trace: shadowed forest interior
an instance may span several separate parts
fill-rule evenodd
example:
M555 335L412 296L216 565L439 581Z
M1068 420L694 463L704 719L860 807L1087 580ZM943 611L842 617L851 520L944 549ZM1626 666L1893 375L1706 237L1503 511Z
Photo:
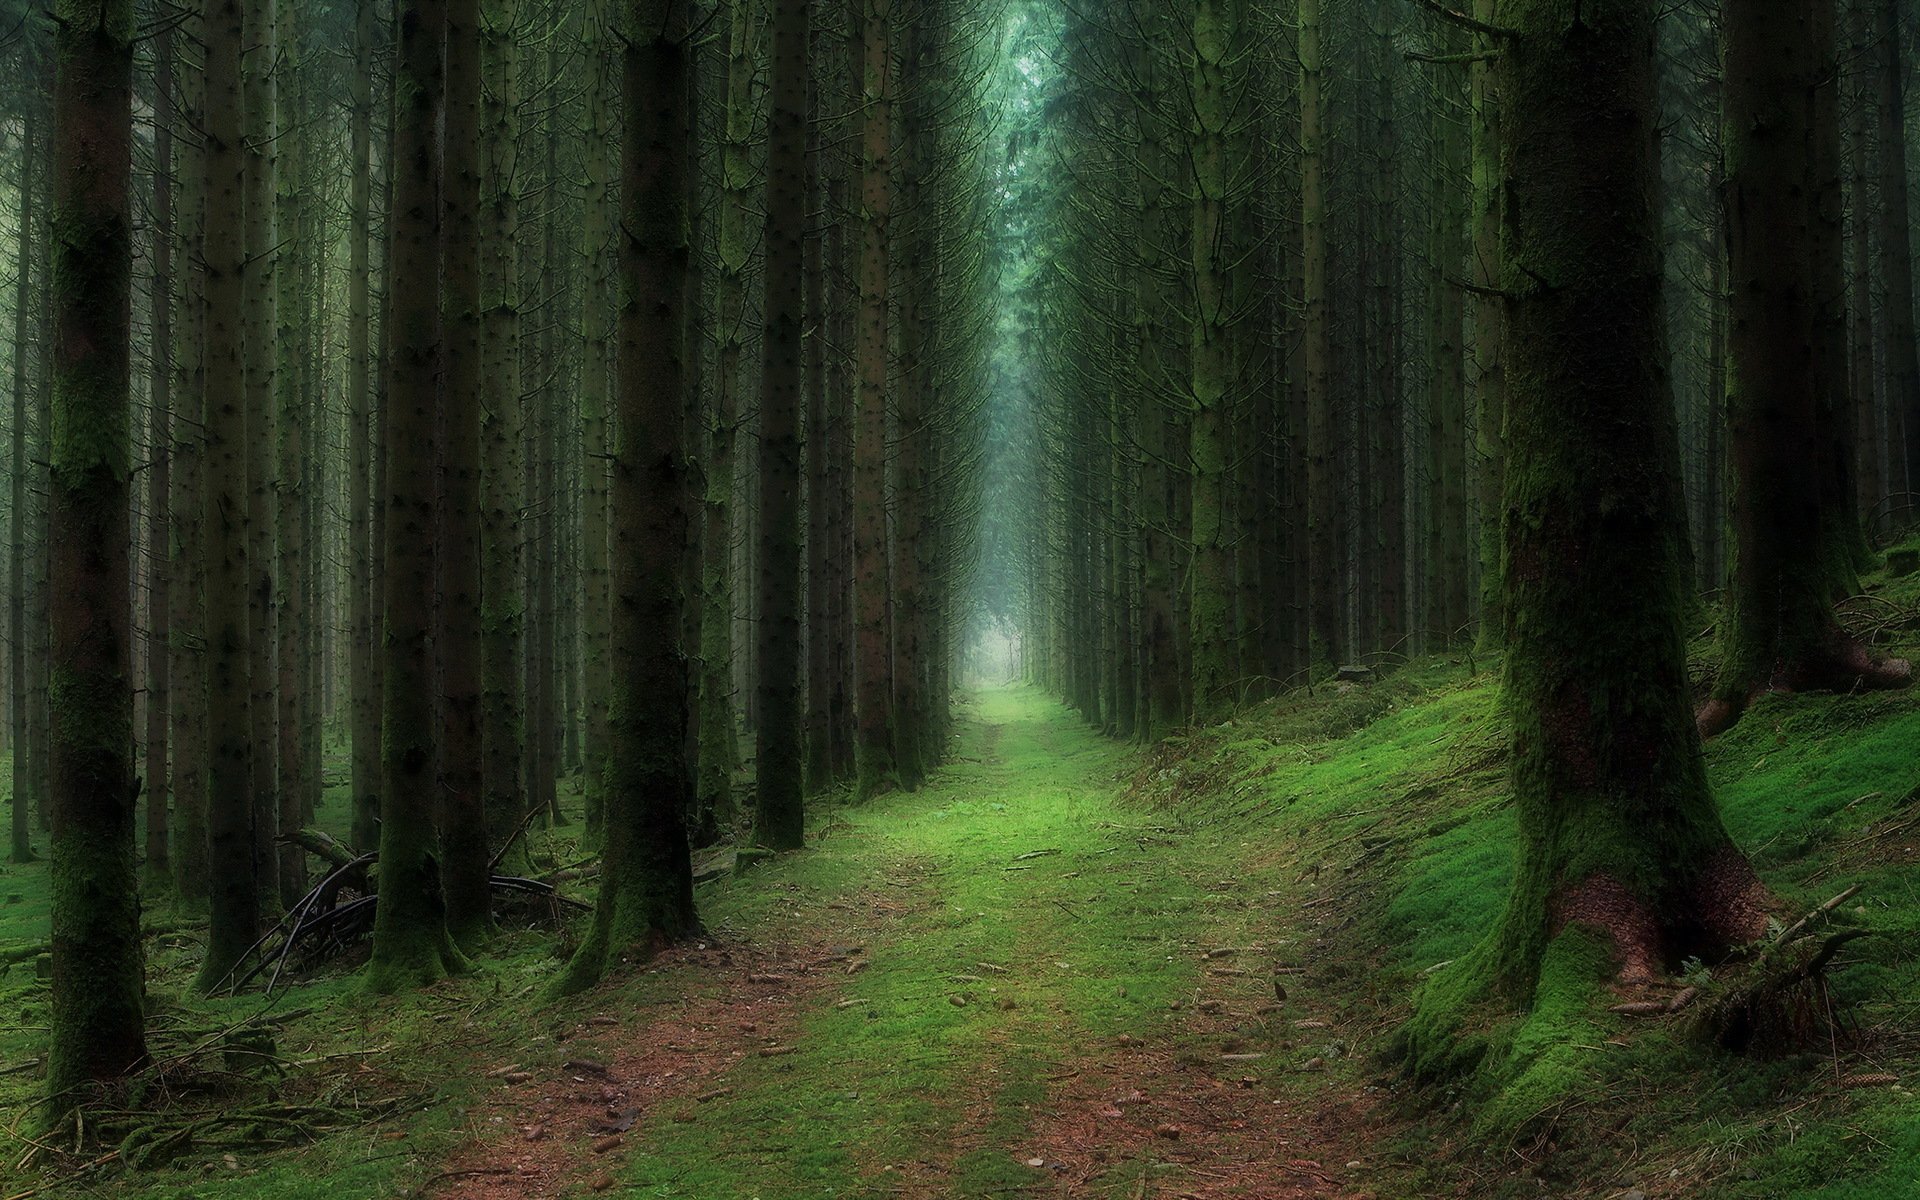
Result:
M1920 751L1920 354L1914 286L1920 3L1876 0L0 0L0 510L7 528L0 750L11 837L0 886L0 1194L224 1198L985 1196L1913 1200L1920 1195Z

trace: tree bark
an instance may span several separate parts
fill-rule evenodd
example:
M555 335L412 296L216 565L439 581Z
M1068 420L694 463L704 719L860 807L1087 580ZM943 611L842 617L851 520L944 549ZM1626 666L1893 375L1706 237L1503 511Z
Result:
M442 103L447 16L446 0L402 0L395 85L395 122L391 141L393 196L387 361L389 409L386 434L383 727L378 904L367 986L381 994L432 982L467 965L448 932L435 835L435 741L437 734L431 642L434 620L436 498L433 478L439 440L436 419L439 362L443 351L439 316L441 159L437 134Z
M249 682L251 637L248 520L249 487L248 436L249 412L245 356L248 257L244 238L232 235L204 239L205 295L203 510L208 756L206 808L210 915L207 949L197 981L202 992L219 986L257 936L263 883L255 850L254 742ZM203 167L206 229L236 231L243 226L246 198L245 117L242 57L246 34L241 0L214 0L205 22Z
M862 6L864 60L862 154L862 242L859 265L860 304L857 339L858 392L853 461L853 562L856 634L854 647L857 795L869 798L899 785L893 756L886 508L888 366L890 345L889 244L893 199L891 178L893 86L891 32L892 0L854 0Z
M1502 133L1509 401L1505 594L1508 650L1503 680L1512 726L1512 785L1521 838L1506 913L1471 959L1456 964L1429 989L1407 1034L1415 1069L1440 1071L1453 1064L1465 1005L1488 996L1526 1007L1549 970L1588 986L1645 984L1689 953L1713 954L1765 932L1765 893L1720 823L1689 714L1685 642L1687 536L1678 440L1664 347L1652 0L1589 0L1572 23L1561 0L1505 0L1499 86L1506 105Z
M1712 698L1699 714L1700 730L1708 737L1732 725L1761 692L1901 686L1911 678L1907 662L1884 659L1845 632L1834 613L1833 599L1846 591L1850 571L1839 570L1825 507L1830 487L1827 462L1821 453L1826 322L1818 313L1834 243L1814 236L1810 193L1817 183L1812 149L1818 6L1833 0L1783 0L1730 6L1725 18L1727 199L1731 277L1728 407L1735 481L1732 509L1736 550L1729 609L1722 626L1722 667Z
M618 427L613 459L615 576L614 662L605 849L600 896L587 934L557 986L561 992L583 991L629 954L645 956L697 931L685 815L694 794L681 744L692 713L692 697L679 638L682 614L681 565L691 520L681 425L687 364L684 314L689 266L686 175L692 159L687 77L690 61L686 0L634 0L623 62L625 127L621 194Z
M52 315L56 334L54 415L60 429L51 446L52 583L59 595L51 613L51 685L55 699L50 741L53 789L51 1034L48 1047L47 1088L55 1113L80 1103L89 1083L121 1077L144 1060L142 956L135 846L136 786L132 770L132 735L129 470L132 109L134 18L132 0L68 0L56 27L51 236Z
M444 472L438 528L438 613L434 651L440 669L441 723L439 810L441 865L448 928L458 945L473 946L491 930L490 855L483 795L480 458L483 327L480 223L481 159L480 147L481 65L480 0L447 0L442 193L442 324L441 449Z

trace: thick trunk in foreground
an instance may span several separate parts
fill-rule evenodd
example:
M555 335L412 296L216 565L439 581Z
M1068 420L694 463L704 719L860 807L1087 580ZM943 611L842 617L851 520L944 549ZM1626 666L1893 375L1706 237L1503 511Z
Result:
M1461 1006L1486 997L1528 1006L1544 971L1646 983L1690 953L1713 954L1765 931L1764 892L1720 823L1689 714L1683 620L1688 609L1685 517L1678 442L1664 350L1652 0L1588 0L1582 22L1569 23L1560 0L1508 0L1498 19L1511 30L1502 58L1505 288L1508 292L1505 695L1513 730L1512 786L1521 837L1513 889L1501 921L1473 956L1435 978L1408 1033L1415 1068L1434 1069L1452 1061Z
M391 142L393 198L388 344L388 396L384 596L385 628L379 889L374 941L366 982L379 993L432 982L466 964L448 933L435 834L435 711L430 640L433 630L437 375L441 348L439 321L439 192L441 165L436 136L442 99L442 61L447 7L443 0L403 0L395 77L395 125Z
M803 247L808 217L806 179L809 20L806 0L779 0L775 9L766 203L760 445L758 683L756 841L774 849L793 849L803 845L803 773L801 723L800 429L804 302Z
M1820 306L1827 275L1838 273L1838 240L1816 237L1809 191L1816 186L1812 145L1816 59L1816 7L1832 0L1780 0L1730 5L1725 18L1727 199L1731 269L1728 408L1735 482L1732 507L1735 557L1729 607L1722 631L1723 662L1712 700L1698 714L1701 733L1711 735L1731 726L1754 698L1765 692L1901 686L1911 677L1905 661L1883 659L1841 628L1832 605L1850 581L1852 560L1834 546L1825 463L1818 450L1829 417L1822 402L1830 350Z
M605 849L600 896L587 935L556 986L565 993L590 987L627 955L645 955L698 930L685 818L694 790L682 748L693 698L677 631L683 629L682 557L691 519L682 432L687 364L685 307L689 261L685 180L692 155L685 0L635 0L624 56L625 143L623 150L617 434L613 457L614 627Z
M56 43L57 81L54 95L51 287L56 342L51 470L52 585L59 596L51 611L52 925L52 1021L47 1060L47 1087L55 1112L73 1107L88 1083L120 1077L145 1058L132 747L129 466L132 105L134 17L131 0L76 0L62 5Z

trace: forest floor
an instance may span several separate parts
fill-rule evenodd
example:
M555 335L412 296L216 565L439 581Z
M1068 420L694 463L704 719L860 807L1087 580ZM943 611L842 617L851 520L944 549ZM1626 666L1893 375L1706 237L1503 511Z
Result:
M989 688L962 702L953 759L918 793L816 807L808 848L698 888L709 936L563 1002L543 999L568 935L529 926L504 930L471 973L401 999L367 997L348 964L278 994L206 1001L187 996L199 927L154 905L149 968L155 1052L183 1065L102 1121L137 1133L80 1149L28 1141L46 994L29 961L0 976L0 1100L14 1144L0 1155L0 1198L36 1193L184 1200L475 1200L609 1196L784 1200L837 1196L1402 1200L1435 1196L1773 1200L1915 1200L1920 1181L1920 816L1920 695L1768 697L1706 753L1727 823L1792 918L1857 885L1831 919L1866 931L1807 1000L1804 1042L1739 1057L1700 1043L1683 1018L1595 1014L1552 1072L1502 1093L1485 1079L1415 1089L1386 1053L1422 982L1465 954L1500 911L1513 839L1495 673L1484 660L1409 663L1373 684L1327 686L1258 705L1233 721L1143 750L1109 741L1037 691ZM0 875L0 950L46 934L44 865ZM1920 578L1877 582L1864 613L1906 651L1920 638ZM573 862L575 828L540 833L537 858ZM208 1051L242 1023L273 1040L242 1055ZM1715 972L1691 962L1681 969L1711 995ZM1694 673L1710 676L1711 640L1701 639ZM322 821L345 820L337 786Z

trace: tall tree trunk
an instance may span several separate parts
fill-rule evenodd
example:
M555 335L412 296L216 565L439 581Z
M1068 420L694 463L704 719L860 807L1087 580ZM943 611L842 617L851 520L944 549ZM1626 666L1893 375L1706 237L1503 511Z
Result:
M1856 437L1855 477L1857 510L1865 532L1871 535L1886 515L1882 506L1888 495L1879 372L1875 352L1872 189L1873 171L1872 138L1874 99L1870 76L1873 52L1871 0L1847 0L1851 69L1841 72L1839 79L1852 81L1847 128L1848 182L1847 227L1850 374Z
M721 201L717 229L715 397L708 429L702 543L701 685L699 695L699 808L717 823L731 820L733 780L740 764L734 702L734 560L737 469L736 449L746 379L744 358L747 330L747 277L753 239L748 235L752 211L753 172L750 153L753 123L754 33L752 0L730 0L726 48L726 77L721 154Z
M1845 258L1843 166L1837 9L1840 0L1813 0L1809 40L1812 67L1809 83L1808 190L1814 361L1816 443L1812 446L1820 510L1822 551L1827 557L1834 600L1858 594L1860 570L1871 568L1873 554L1866 540L1855 491L1856 426L1849 369Z
M1506 912L1477 951L1428 991L1408 1034L1415 1068L1435 1071L1459 1063L1464 1005L1489 995L1526 1007L1547 974L1597 988L1608 973L1627 986L1646 984L1687 951L1713 953L1750 940L1766 930L1765 893L1719 821L1688 711L1685 640L1687 536L1677 431L1666 375L1652 0L1587 0L1581 21L1569 22L1561 0L1505 0L1497 18L1507 30L1498 71L1503 101L1504 257L1509 369L1505 692L1513 728L1512 786L1522 837ZM1593 337L1593 313L1608 313L1608 337Z
M483 796L480 455L482 396L482 312L480 111L482 90L480 0L447 0L442 195L442 327L441 448L444 480L439 517L438 612L434 650L441 676L440 849L448 928L457 943L470 947L490 930L490 856Z
M248 255L241 236L209 237L204 243L205 287L203 510L205 616L208 662L207 719L208 738L207 813L210 925L198 985L204 992L220 985L257 937L263 886L254 840L254 742L249 681L252 626L250 615L248 405L245 355ZM243 226L246 200L245 107L242 62L246 33L242 0L215 0L205 20L204 181L205 229L235 231Z
M274 218L276 132L274 0L246 0L242 83L245 111L245 238L248 258L243 274L248 499L246 511L249 624L249 710L254 748L251 756L254 848L266 898L287 901L280 882L280 848L275 843L280 820L277 763L278 739L274 605L274 412L277 357L273 342L277 331L275 275L280 257Z
M35 861L28 798L35 793L30 754L29 714L32 704L27 671L28 653L27 561L31 535L29 531L27 428L30 419L28 353L36 247L34 243L36 183L33 167L39 140L39 105L30 100L22 106L20 168L17 189L19 200L19 230L13 334L12 406L9 460L9 640L8 659L12 748L10 764L11 862L20 863Z
M1470 67L1472 206L1472 260L1468 278L1474 286L1471 363L1477 412L1476 441L1478 472L1480 584L1478 637L1481 647L1497 647L1504 633L1500 560L1505 456L1504 300L1500 293L1502 196L1499 186L1501 125L1501 99L1495 81L1495 39L1482 35L1476 41L1476 53L1483 56ZM1474 17L1491 25L1497 0L1474 0Z
M1300 155L1305 321L1303 356L1307 414L1308 615L1311 634L1311 661L1318 664L1336 664L1345 652L1341 615L1341 582L1345 572L1338 556L1338 467L1334 451L1334 404L1329 377L1332 357L1327 262L1322 36L1322 0L1299 0L1298 25L1301 96Z
M521 787L523 720L521 698L523 667L522 529L524 433L520 339L518 156L519 65L516 40L521 0L485 0L482 22L482 69L486 84L483 124L486 160L483 232L488 254L485 264L483 387L482 607L483 799L488 842L498 851L514 833L526 810Z
M392 155L394 188L387 359L388 395L384 597L385 627L379 891L368 987L379 993L429 983L466 965L449 934L435 840L435 743L437 728L430 640L433 628L437 382L443 343L439 320L441 158L437 136L443 93L447 0L401 0Z
M623 55L625 133L623 147L617 440L614 449L615 626L605 851L600 894L588 932L557 986L563 992L583 990L628 955L646 955L698 929L684 816L694 792L681 746L692 708L684 655L677 636L682 617L681 566L691 518L682 435L687 344L685 314L689 260L686 175L692 160L687 0L632 0L629 36Z
M276 561L275 603L277 700L277 800L279 828L291 832L305 824L307 704L305 682L314 669L303 641L308 560L304 517L306 490L302 485L306 463L311 456L302 373L303 291L301 265L311 250L301 228L304 186L302 156L309 136L301 123L298 38L293 0L277 0L275 75L278 80L274 185L276 254L274 324L276 462L272 472ZM281 901L289 908L307 892L304 849L285 841L277 847Z
M1190 154L1194 177L1190 246L1194 310L1190 327L1192 412L1190 429L1192 569L1190 611L1193 717L1198 721L1232 708L1235 697L1232 545L1226 510L1229 498L1234 374L1228 199L1232 169L1227 153L1228 130L1234 118L1228 84L1231 61L1241 53L1234 6L1224 0L1197 0L1192 29L1195 51L1191 98L1195 123Z
M856 638L854 650L857 794L866 798L898 786L892 746L892 701L888 598L886 487L888 370L890 349L889 244L893 199L891 178L893 89L890 0L852 0L862 7L864 60L862 154L862 238L858 282L860 293L857 357L858 387L853 469L853 546Z
M599 838L604 802L610 689L613 685L609 664L611 605L608 530L609 368L615 304L612 270L614 228L611 178L617 81L612 74L616 40L611 11L618 0L589 0L586 31L589 77L583 147L586 184L580 229L586 273L581 315L585 339L578 386L583 444L581 504L581 568L585 597L582 616L584 643L585 761L586 831L589 842Z
M1875 16L1875 54L1879 198L1877 234L1887 327L1887 412L1901 423L1905 478L1895 481L1907 500L1901 508L1910 523L1920 508L1920 381L1920 341L1916 341L1914 270L1910 207L1905 82L1908 65L1902 52L1900 0L1872 0Z
M355 67L351 77L348 320L348 400L350 585L351 775L352 845L361 852L371 851L378 843L380 753L374 629L379 597L374 583L374 510L379 506L373 490L371 389L374 366L371 350L371 281L370 248L372 208L372 71L376 0L356 0L354 45Z
M1727 197L1730 236L1731 306L1729 415L1735 480L1733 515L1736 549L1730 608L1722 627L1723 665L1711 700L1698 714L1702 732L1711 736L1733 724L1753 698L1764 692L1900 686L1911 677L1907 662L1883 659L1840 627L1832 600L1846 586L1828 543L1832 531L1821 513L1828 486L1825 458L1820 454L1823 321L1815 315L1826 270L1817 270L1809 193L1814 184L1810 123L1815 70L1815 6L1832 0L1781 0L1777 3L1732 5L1725 16ZM1839 248L1823 242L1818 248L1821 258Z
M61 427L51 446L52 582L60 597L51 610L52 686L59 698L51 734L53 796L51 1025L46 1076L52 1107L61 1113L79 1103L91 1082L121 1077L144 1060L142 956L135 846L136 795L132 759L129 466L132 110L134 19L132 0L68 0L56 27L51 240L52 313L55 329L55 417Z
M775 0L767 178L759 458L759 650L755 836L759 844L781 850L801 847L804 834L800 688L801 583L800 554L800 428L804 310L803 248L808 214L806 179L809 12L806 0Z
M152 325L149 353L150 421L147 515L149 575L144 787L146 793L145 872L150 883L170 889L168 751L170 667L170 518L173 420L171 411L173 290L172 255L174 237L172 112L173 74L172 29L163 28L154 35L155 75L152 116L153 138L153 210L150 230L153 262L150 290Z

